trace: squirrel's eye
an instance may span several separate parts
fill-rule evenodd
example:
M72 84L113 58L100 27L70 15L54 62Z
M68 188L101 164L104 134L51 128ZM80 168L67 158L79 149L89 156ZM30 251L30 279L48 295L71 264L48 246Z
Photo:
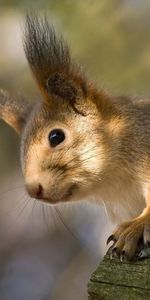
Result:
M65 135L63 131L64 130L58 129L53 129L49 134L48 138L50 143L51 147L55 147L61 143L65 140Z

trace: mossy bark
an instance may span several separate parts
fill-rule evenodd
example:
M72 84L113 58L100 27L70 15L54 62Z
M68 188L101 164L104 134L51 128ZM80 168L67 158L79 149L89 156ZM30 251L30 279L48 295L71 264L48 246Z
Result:
M110 255L107 253L103 260L100 264L96 271L92 275L90 281L88 285L88 290L89 300L113 300L117 299L122 300L146 300L150 299L150 259L145 259L137 261L132 262L126 261L121 262L120 260L116 258L110 259Z

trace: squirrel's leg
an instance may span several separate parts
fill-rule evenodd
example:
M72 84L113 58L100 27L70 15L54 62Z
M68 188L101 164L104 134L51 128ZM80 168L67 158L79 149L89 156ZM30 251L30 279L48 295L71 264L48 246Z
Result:
M125 222L120 225L113 233L108 239L107 242L113 241L114 243L111 251L113 256L120 256L120 258L127 257L128 259L132 259L135 257L139 257L139 256L143 257L150 256L150 251L148 248L150 247L150 188L149 188L146 193L145 197L146 201L146 207L143 211L138 217L134 219L129 222ZM143 249L147 249L149 250L143 253Z

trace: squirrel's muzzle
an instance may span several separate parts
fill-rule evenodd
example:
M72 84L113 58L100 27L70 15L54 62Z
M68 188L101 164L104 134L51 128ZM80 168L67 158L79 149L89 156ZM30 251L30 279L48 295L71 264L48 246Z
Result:
M43 197L43 188L41 184L39 183L35 183L37 182L30 184L26 184L26 188L28 192L31 197L31 198L42 199Z

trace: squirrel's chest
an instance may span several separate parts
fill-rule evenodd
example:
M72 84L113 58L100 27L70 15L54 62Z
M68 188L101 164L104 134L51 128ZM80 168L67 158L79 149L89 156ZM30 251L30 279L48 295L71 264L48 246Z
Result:
M139 186L129 182L123 182L115 180L113 182L109 182L100 186L94 194L96 201L101 202L102 202L106 210L107 215L108 214L112 221L119 222L125 221L135 217L139 215L141 213L145 206L145 200L143 195L142 190Z

